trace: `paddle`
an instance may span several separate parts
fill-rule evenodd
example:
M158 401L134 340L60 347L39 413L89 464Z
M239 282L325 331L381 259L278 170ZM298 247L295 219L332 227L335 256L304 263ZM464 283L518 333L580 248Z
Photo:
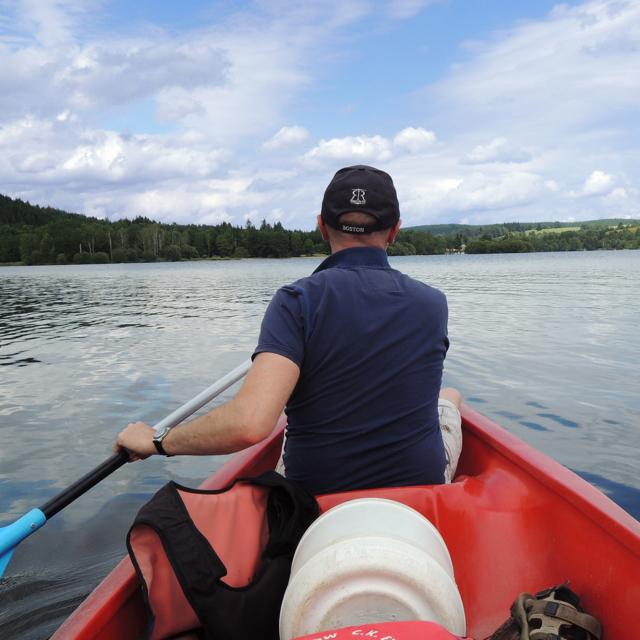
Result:
M11 524L0 528L0 578L4 572L17 545L23 540L41 527L53 516L123 465L128 461L128 452L121 450L55 496L41 507L33 509ZM154 429L158 432L168 427L174 427L246 375L252 363L248 360L221 378L209 387L154 425Z

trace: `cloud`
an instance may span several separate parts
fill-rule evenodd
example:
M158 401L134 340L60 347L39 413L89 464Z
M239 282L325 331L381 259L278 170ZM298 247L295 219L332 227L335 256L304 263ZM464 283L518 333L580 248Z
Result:
M402 153L415 154L426 151L433 146L436 140L436 134L423 128L407 127L396 134L392 139L379 135L368 136L364 135L319 140L317 145L306 153L303 158L309 165L337 161L345 162L350 161L369 164L389 161L398 152Z
M411 153L418 153L431 147L436 141L436 136L434 132L426 130L422 128L407 127L399 132L393 139L393 145L398 149L405 150Z
M640 57L636 46L640 32L640 3L630 0L594 0L573 6L559 5L543 19L522 21L479 42L467 43L466 61L451 67L450 73L417 95L426 108L422 114L438 130L437 164L426 161L421 173L437 176L440 181L462 179L459 195L451 194L448 210L442 198L422 211L431 218L445 214L453 219L479 197L480 220L561 219L636 214L640 209L640 201L632 185L640 183L637 159L637 114L640 109ZM479 167L488 187L484 190L473 175ZM527 173L540 176L541 183L522 176L522 164L526 163ZM580 200L586 196L592 196L588 211ZM488 142L478 141L478 132L483 132ZM608 171L594 172L593 167L606 166ZM512 203L501 213L502 202ZM617 189L624 190L615 197L611 194ZM506 197L508 191L521 197Z
M224 50L204 41L186 42L176 42L168 39L157 43L148 41L116 42L97 44L84 48L70 60L68 65L59 72L58 83L61 89L69 92L74 106L84 108L106 105L115 105L154 95L162 89L174 87L189 90L205 86L223 85L229 65Z
M23 39L31 39L48 48L63 46L71 40L73 32L77 29L82 20L92 13L100 4L100 0L87 0L79 3L74 0L23 0L15 3L7 3L8 7L13 9L13 16L9 23L12 32Z
M617 187L610 192L607 196L611 201L615 203L621 201L626 201L629 195L626 189L622 187Z
M125 185L179 178L195 179L210 177L220 165L225 156L224 150L184 143L179 136L122 135L111 131L85 130L79 135L67 119L39 119L29 116L0 127L0 148L15 149L0 164L0 174L4 176L4 183L17 185L38 184L75 184L83 182L91 186L120 184Z
M221 150L202 150L192 147L180 147L170 138L139 136L126 137L110 132L92 132L88 137L87 143L74 148L62 165L62 169L68 171L70 180L84 177L102 181L156 181L181 177L193 179L211 176L218 167L224 154Z
M190 129L199 129L217 141L235 143L239 140L258 136L263 137L265 131L273 128L274 122L279 122L292 95L309 81L300 61L306 57L301 51L299 55L287 50L285 41L276 33L250 33L240 35L214 34L225 51L228 62L224 83L189 90L182 87L172 87L158 94L156 98L160 117Z
M529 172L517 171L494 177L479 173L469 176L447 194L447 199L452 207L464 211L473 210L502 209L527 204L548 190L541 175Z
M80 113L94 114L97 110L126 104L143 99L160 101L161 91L168 89L191 91L200 87L220 86L226 83L229 62L225 51L203 38L180 41L162 33L156 33L153 38L119 39L110 38L104 41L82 44L72 39L65 46L46 48L39 42L20 47L12 46L0 40L0 52L3 62L0 72L0 121L21 115L26 105L33 112L43 116L69 111Z
M304 155L304 160L310 163L315 163L319 161L339 161L343 162L350 161L365 164L387 161L392 155L392 146L389 140L379 135L372 136L350 136L319 141L318 145Z
M306 141L310 136L309 131L303 127L299 126L284 126L273 136L263 144L263 147L268 150L277 149L298 145Z
M283 119L285 105L308 80L304 65L312 66L315 57L310 53L336 29L363 15L354 2L346 2L338 21L314 7L283 11L278 16L233 14L227 21L199 25L196 29L168 32L155 25L138 28L123 36L100 32L98 3L87 5L88 11L76 11L74 3L50 0L25 2L1 7L7 13L0 36L0 180L3 193L42 203L108 216L144 214L162 220L230 220L250 210L277 210L283 189L276 179L269 189L253 189L253 177L261 174L250 156L237 152L242 140L249 140L249 145ZM161 133L122 133L101 124L110 119L129 123L137 110L144 114L144 126ZM285 143L302 142L306 136L302 127L283 127L267 152ZM289 176L297 172L288 165L271 172ZM237 183L237 175L252 176ZM126 127L135 129L140 123L133 122Z
M504 210L528 205L536 202L539 198L552 192L552 185L547 184L542 176L536 173L524 171L508 171L499 173L475 171L466 175L453 175L447 178L433 176L434 172L421 170L403 176L396 171L392 172L398 187L403 218L407 224L416 224L425 219L425 211L433 219L438 217L442 212L454 210L463 214L493 211L498 212L498 218L504 220Z
M124 212L130 216L137 215L145 215L155 219L188 223L193 219L194 213L203 224L218 224L235 220L230 212L239 207L249 209L266 204L264 196L253 194L248 190L250 179L244 178L233 179L198 182L192 184L180 183L172 193L162 189L151 188L135 194L126 203Z
M481 164L491 162L522 163L531 159L531 154L525 150L511 145L507 139L502 137L497 137L492 140L488 144L476 146L465 158L466 163L471 164Z
M533 139L551 134L558 127L568 134L602 118L607 119L614 113L629 113L640 106L640 59L636 48L640 26L640 4L633 0L595 0L575 6L560 5L545 19L521 23L489 40L470 46L472 60L459 66L443 81L430 88L449 117L464 118L465 126L475 126L480 122L491 127L507 126Z
M614 178L610 175L600 170L596 170L591 173L589 177L585 180L582 191L584 195L591 196L596 196L605 195L611 192L614 186Z

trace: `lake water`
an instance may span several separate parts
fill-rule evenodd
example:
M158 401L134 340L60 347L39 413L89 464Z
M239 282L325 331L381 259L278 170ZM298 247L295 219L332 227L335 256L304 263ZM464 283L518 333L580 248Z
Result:
M319 258L284 260L0 268L0 526L42 503L108 456L115 436L123 424L140 418L152 424L246 359L254 347L263 311L277 287L311 273ZM446 363L445 384L462 389L468 403L596 485L632 514L640 519L640 375L640 251L393 258L394 267L443 290L449 299L451 348ZM158 457L126 466L55 517L44 528L19 545L0 586L0 638L45 639L125 553L124 536L139 506L170 478L194 486L223 462L223 458L167 458Z

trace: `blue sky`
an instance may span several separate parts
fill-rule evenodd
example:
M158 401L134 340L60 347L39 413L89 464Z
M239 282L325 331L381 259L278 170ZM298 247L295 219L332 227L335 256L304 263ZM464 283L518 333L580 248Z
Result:
M638 109L640 105L640 4L635 0L595 0L565 3L494 0L381 0L168 2L26 0L0 3L0 193L102 217L146 215L157 220L206 223L281 220L287 228L312 228L325 184L340 166L365 162L388 170L396 181L405 225L445 222L481 223L520 220L576 220L600 217L640 217Z

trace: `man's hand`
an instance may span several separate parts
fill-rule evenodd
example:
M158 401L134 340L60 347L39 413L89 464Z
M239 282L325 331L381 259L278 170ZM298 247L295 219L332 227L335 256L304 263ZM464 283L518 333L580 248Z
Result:
M120 449L124 449L129 453L130 461L142 460L158 452L153 442L153 438L155 433L153 427L143 422L129 423L126 428L118 435L114 449L115 453Z

